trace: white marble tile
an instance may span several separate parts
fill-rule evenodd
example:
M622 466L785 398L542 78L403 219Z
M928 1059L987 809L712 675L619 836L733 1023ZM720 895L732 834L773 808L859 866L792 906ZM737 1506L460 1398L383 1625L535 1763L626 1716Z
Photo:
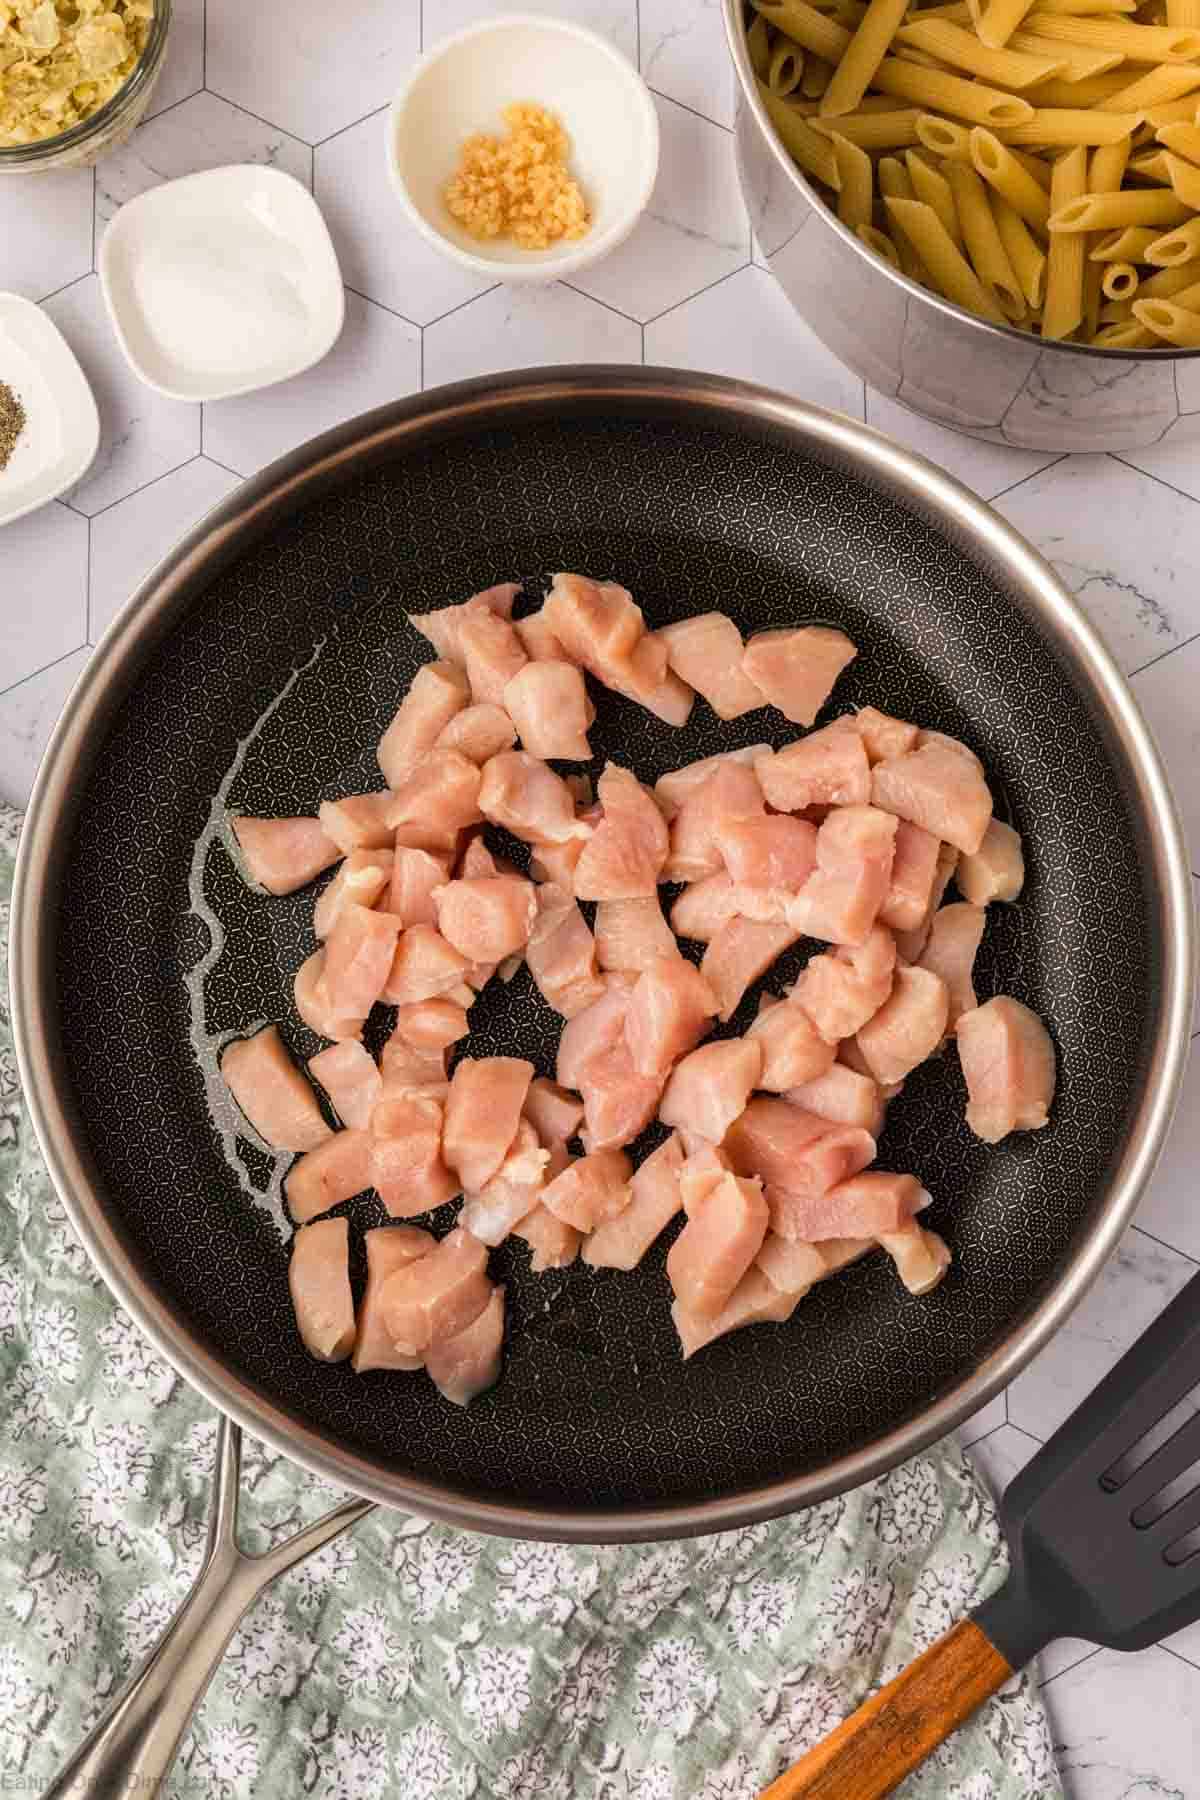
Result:
M120 207L139 194L179 176L232 163L255 163L279 168L310 185L312 151L279 127L267 124L213 94L202 91L140 127L129 141L104 159L97 167L96 206L98 231L102 231Z
M1195 1800L1200 1762L1200 1672L1159 1647L1131 1656L1104 1650L1065 1673L1044 1689L1065 1795L1072 1800Z
M204 448L214 459L246 476L313 436L350 417L420 388L420 334L416 327L354 294L347 294L344 330L325 361L295 379L231 400L205 404Z
M969 1447L1005 1424L1007 1418L1005 1396L1002 1392L995 1397L968 1420L958 1431L959 1440L965 1447Z
M0 690L6 690L83 644L86 638L88 521L59 502L54 502L0 529Z
M171 22L166 56L145 117L152 117L201 89L204 81L204 24L205 0L172 0Z
M88 616L88 641L95 643L127 600L173 545L212 507L240 484L237 477L201 456L104 511L93 520L91 538L91 577Z
M1148 1232L1200 1262L1200 1040L1195 1041L1177 1112L1157 1170L1138 1210L1136 1222Z
M1179 1253L1134 1229L1128 1233L1092 1290L1047 1347L1012 1383L1009 1390L1009 1421L1042 1440L1048 1438L1195 1273L1195 1265Z
M476 276L433 248L410 224L392 188L383 151L387 110L375 113L320 145L314 153L314 193L331 231L346 284L422 325L489 289L494 283Z
M637 0L526 0L518 9L509 4L509 0L435 0L432 5L426 2L423 23L423 48L428 49L442 38L483 18L492 17L518 10L531 13L552 14L586 26L607 38L633 61L637 55Z
M642 335L640 326L570 288L558 283L549 287L499 287L427 328L424 339L424 386L538 364L563 364L575 362L640 363Z
M655 95L661 147L658 177L647 211L628 240L597 265L571 280L575 287L640 320L653 318L750 261L749 226L737 179L731 133L670 100Z
M37 301L87 274L92 268L93 232L93 177L91 169L48 171L25 175L7 174L0 178L0 287ZM47 220L53 220L53 229L48 229Z
M0 797L21 810L25 808L41 756L67 697L91 654L83 647L0 696Z
M292 0L207 0L207 53L205 86L312 144L389 102L418 52L421 0L357 0L352 9L300 6Z
M723 10L719 0L639 0L640 68L650 87L727 126L733 125L735 106L735 78L723 23Z
M1200 687L1200 639L1196 639L1133 676L1132 688L1158 742L1190 842L1193 872L1200 872L1200 707L1196 704ZM1190 563L1181 559L1180 572L1183 579L1190 577ZM1200 534L1195 541L1200 548Z
M746 267L705 293L691 299L645 328L646 362L719 373L781 389L806 401L863 418L863 385L815 336L791 307L773 277L756 267Z
M71 496L73 503L86 513L93 514L192 457L200 447L200 408L196 405L165 398L143 384L129 367L118 345L106 312L97 277L93 275L49 300L46 309L71 345L92 387L100 414L101 447L88 475Z
M963 435L926 418L868 387L866 394L866 421L937 465L988 501L1056 461L1052 454L1021 451Z
M1193 503L1112 458L1073 456L1058 462L997 501L997 509L1048 558L1100 631L1127 673L1200 630L1200 596L1190 570L1200 525Z

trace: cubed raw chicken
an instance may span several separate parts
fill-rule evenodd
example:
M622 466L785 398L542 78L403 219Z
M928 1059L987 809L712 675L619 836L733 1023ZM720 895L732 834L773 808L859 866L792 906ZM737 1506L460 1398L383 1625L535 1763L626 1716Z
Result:
M705 781L684 793L669 827L669 853L661 874L663 880L693 882L726 869L721 846L723 835L736 825L766 818L762 791L753 767L741 762L721 760Z
M815 805L858 806L870 801L871 774L862 740L851 719L845 716L777 751L761 755L753 765L767 803L783 812L796 813Z
M788 904L788 920L799 933L853 946L865 944L890 889L896 829L896 819L874 807L854 805L834 809L818 829L816 850L818 867L803 888Z
M724 1176L734 1172L730 1159L720 1147L689 1132L679 1131L678 1135L685 1153L685 1159L678 1173L681 1205L689 1215L695 1206L720 1183Z
M535 890L535 914L524 956L533 979L546 1002L568 1020L576 1017L602 996L604 989L597 972L594 938L572 893L554 883L541 883Z
M874 1078L835 1061L822 1074L787 1089L785 1097L789 1102L833 1122L862 1128L877 1139L883 1129L886 1106L883 1088Z
M691 1050L710 1027L717 1001L706 979L695 966L679 955L658 959L639 975L627 997L623 1034L637 1074L663 1081L677 1060Z
M502 826L528 844L540 846L566 843L573 839L589 839L592 828L576 819L574 796L561 777L539 759L523 751L505 751L485 764L477 802L484 817Z
M636 1070L623 1035L608 1051L590 1057L578 1084L585 1106L585 1125L580 1134L585 1150L591 1152L620 1148L632 1141L654 1118L663 1085L662 1076L646 1077Z
M752 1267L742 1278L721 1310L709 1317L690 1311L677 1299L672 1304L671 1312L685 1360L716 1339L749 1325L764 1322L782 1322L791 1316L802 1294L780 1292L759 1268Z
M442 1101L428 1092L402 1092L387 1083L371 1117L371 1179L388 1214L395 1218L410 1218L435 1209L458 1195L460 1184L446 1164L442 1149L444 1110Z
M764 705L764 695L742 670L743 643L740 631L728 616L716 611L692 616L661 629L656 635L667 645L669 667L692 688L701 693L721 720L733 720Z
M957 1028L957 1047L968 1092L966 1121L973 1133L987 1143L997 1143L1013 1131L1033 1130L1045 1127L1056 1087L1056 1061L1053 1043L1042 1021L1026 1006L1010 996L997 996L983 1005L960 1016Z
M807 821L780 814L775 814L747 820L733 820L718 825L714 836L732 881L736 884L795 893L804 885L816 866L817 829Z
M798 1300L816 1283L825 1278L829 1271L819 1248L809 1243L782 1238L769 1231L755 1259L755 1265L779 1292L791 1294Z
M467 1191L459 1222L487 1245L494 1246L502 1242L512 1230L540 1202L551 1152L542 1148L533 1125L524 1116L519 1120L514 1141L498 1171L476 1192Z
M692 1207L684 1228L667 1255L667 1273L677 1300L687 1313L710 1318L721 1312L762 1246L768 1223L768 1209L759 1180L726 1173L712 1190Z
M935 739L920 744L915 750L877 764L871 774L871 801L876 807L918 825L969 856L980 849L992 812L992 797L974 756Z
M358 1311L353 1366L358 1374L370 1370L413 1371L424 1366L421 1358L397 1352L383 1320L380 1308L380 1296L384 1283L393 1272L430 1253L437 1245L431 1233L416 1227L400 1224L369 1229L363 1235L368 1271L365 1289Z
M446 1162L458 1174L466 1192L477 1192L498 1172L516 1138L522 1111L534 1072L533 1064L514 1057L463 1058L454 1070L446 1107L443 1147Z
M289 1056L275 1024L264 1027L251 1037L229 1043L221 1056L221 1072L233 1098L260 1136L274 1148L296 1152L312 1150L332 1134L311 1087Z
M351 903L370 908L376 906L387 891L392 880L395 853L389 848L353 851L345 859L318 899L314 912L314 932L319 941L327 939L337 922L343 907ZM395 910L389 905L386 910Z
M373 1058L359 1041L348 1040L332 1044L310 1059L307 1065L310 1075L324 1089L343 1124L351 1129L365 1130L369 1127L372 1111L382 1092L382 1076Z
M352 1017L366 1017L387 986L400 932L400 921L390 914L349 903L343 906L325 945L322 979L329 1000L339 1013Z
M496 963L526 947L537 911L534 884L521 876L501 875L456 879L436 889L432 895L439 931L468 961Z
M319 821L326 833L346 855L361 850L390 848L393 842L393 831L387 820L392 796L387 789L377 792L346 796L336 800L322 802L318 810Z
M986 923L986 914L981 908L965 901L942 907L934 916L929 938L920 958L919 967L932 972L945 982L950 997L946 1029L949 1035L955 1034L959 1017L964 1013L975 1009L978 1003L973 983L973 967Z
M471 1324L453 1337L431 1344L425 1355L425 1369L445 1399L462 1408L498 1382L501 1369L505 1316L505 1287L495 1287L485 1308Z
M787 1238L805 1238L805 1210L813 1198L869 1165L875 1154L875 1138L860 1128L833 1125L827 1120L774 1097L756 1097L730 1128L723 1146L738 1174L761 1177L770 1211L771 1229Z
M345 1219L321 1220L296 1232L289 1262L289 1285L298 1331L309 1354L322 1361L335 1362L347 1358L355 1344L355 1322L348 1261L348 1224Z
M510 622L483 605L470 604L458 624L458 637L474 702L504 707L507 683L527 664L526 653Z
M617 1147L593 1152L573 1161L542 1189L541 1203L556 1216L579 1231L588 1233L624 1212L631 1202L633 1168L629 1158Z
M667 667L667 644L646 631L642 613L627 590L612 582L596 582L582 575L557 574L543 609L547 623L557 638L567 659L590 672L606 686L646 706L669 723L680 727L687 721L693 697L689 688Z
M447 723L437 740L435 748L455 750L480 767L492 757L514 746L517 740L517 731L507 711L499 704L477 703L466 707Z
M651 967L661 958L677 956L678 949L673 932L664 915L657 892L653 895L627 899L601 900L597 906L595 918L595 943L597 963L601 970L618 970L641 971Z
M904 1085L903 1081L891 1083L877 1083L869 1066L858 1045L856 1037L847 1037L838 1047L837 1064L871 1080L878 1089L886 1106L902 1092Z
M670 1075L659 1106L659 1116L664 1124L688 1129L717 1145L722 1142L730 1125L741 1114L758 1082L763 1060L762 1046L754 1037L726 1039L701 1046L683 1058Z
M250 878L272 895L286 895L304 886L341 857L342 851L315 818L254 818L241 816L231 818L230 823Z
M438 996L398 1008L394 1029L399 1038L423 1052L441 1052L467 1035L469 1024L466 1007L446 996Z
M461 667L465 666L465 654L459 640L459 630L462 620L482 606L504 620L511 618L514 601L521 590L519 583L505 582L489 587L460 604L446 607L422 614L407 614L409 623L432 644L439 657Z
M382 998L389 1004L405 1006L443 995L452 995L463 981L471 965L433 926L416 924L403 931L398 940Z
M411 1355L426 1356L430 1347L456 1335L476 1320L491 1300L493 1288L487 1276L487 1248L460 1226L438 1243L432 1252L393 1272L383 1284L379 1303L381 1316L396 1350Z
M811 958L792 989L792 999L801 1006L813 1022L820 1035L831 1047L850 1037L876 1013L891 993L896 961L895 943L887 928L876 925L861 946L839 948Z
M407 694L377 747L377 762L390 789L398 787L427 752L432 750L449 721L469 704L471 699L470 685L464 670L447 660L425 665L418 669Z
M721 927L739 915L740 894L726 873L720 872L691 883L678 896L671 910L670 921L672 931L679 936L706 943L711 942Z
M895 932L897 954L902 961L912 963L918 962L928 940L934 916L941 905L942 899L962 860L959 852L954 846L943 841L939 845L934 877L928 909L921 923L912 930Z
M575 871L575 897L586 900L613 900L655 896L669 848L668 828L652 795L629 771L609 762L598 782L598 797L604 816L585 845Z
M523 619L514 621L514 628L530 661L563 661L563 648L549 623L543 606Z
M523 1116L533 1126L542 1145L551 1150L560 1148L578 1132L583 1119L583 1106L575 1095L556 1082L541 1076L532 1079L524 1104Z
M758 758L770 752L770 745L759 743L693 761L660 777L655 784L654 793L664 817L671 822L679 811L685 799L707 783L723 764L738 763L752 767Z
M405 846L399 846L394 850L387 910L405 928L416 925L436 926L437 914L432 895L450 879L450 855L446 852L439 854Z
M899 820L896 830L889 891L879 912L879 921L896 932L917 929L927 917L937 872L940 843L936 837L906 820Z
M562 844L537 846L530 857L529 872L535 881L551 883L573 894L575 871L586 841L584 837L575 837ZM584 819L590 829L594 821Z
M684 1161L683 1151L677 1132L644 1159L632 1177L630 1202L619 1214L593 1231L584 1244L583 1259L593 1268L633 1269L681 1208L679 1173Z
M583 1234L550 1211L543 1205L539 1205L514 1228L513 1235L522 1239L529 1244L531 1251L531 1270L535 1273L557 1270L570 1266L577 1258L583 1239Z
M314 1149L298 1157L284 1180L284 1193L293 1222L303 1224L372 1186L370 1162L371 1139L366 1131L348 1129L333 1134Z
M415 1091L431 1092L443 1100L448 1089L445 1050L416 1047L394 1030L381 1048L380 1065L384 1093L399 1093Z
M787 1196L787 1216L793 1240L814 1243L842 1237L854 1238L875 1237L901 1230L917 1211L930 1204L930 1196L914 1176L864 1169L822 1192Z
M858 654L855 644L843 633L822 625L770 630L752 635L742 657L742 670L769 703L777 707L791 722L810 727L832 692L840 674Z
M323 947L306 959L297 972L294 981L294 1002L298 1015L317 1035L336 1040L357 1038L361 1035L366 1015L356 1016L335 1005L327 989L325 981L326 952Z
M937 1050L945 1035L949 1011L949 990L941 977L924 968L897 965L890 995L883 1005L857 1033L857 1044L873 1074L880 1083L899 1082Z
M761 922L737 916L727 921L710 940L701 963L701 970L717 999L719 1018L725 1023L732 1017L746 991L772 967L779 957L797 941L801 933L788 922Z
M527 753L535 756L574 761L590 761L593 753L586 734L596 715L589 699L581 670L570 662L544 660L527 662L505 687L503 702Z
M762 1051L762 1065L756 1085L770 1092L782 1093L823 1075L833 1064L836 1053L835 1046L824 1039L803 1007L794 998L761 1006L758 1015L748 1029L747 1040L760 1044Z
M980 758L963 741L948 734L932 729L921 728L918 732L915 748L919 749L925 745L936 745L962 758L982 776L985 769Z
M956 873L957 884L965 899L983 908L994 901L1011 902L1019 896L1023 888L1025 872L1022 842L1018 832L994 816L989 822L979 848L974 854L961 856Z
M940 1284L951 1262L951 1254L948 1247L938 1234L919 1225L914 1218L896 1231L880 1234L878 1241L890 1256L905 1287L914 1295L925 1295Z
M455 750L430 749L401 781L394 792L388 817L397 831L397 844L408 840L409 829L416 828L423 838L422 848L455 851L459 832L481 820L481 769ZM491 768L497 759L491 759L486 767Z
M861 708L853 717L855 725L861 735L869 762L873 765L877 762L905 754L916 746L919 730L916 725L887 714L872 706Z

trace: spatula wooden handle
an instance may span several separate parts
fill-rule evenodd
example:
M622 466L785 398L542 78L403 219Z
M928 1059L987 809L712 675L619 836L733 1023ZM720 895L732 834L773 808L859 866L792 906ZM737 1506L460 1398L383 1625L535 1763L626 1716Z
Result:
M759 1800L882 1800L945 1739L1009 1679L1014 1672L977 1624L967 1620L952 1629L892 1682L875 1694L799 1762L764 1790Z

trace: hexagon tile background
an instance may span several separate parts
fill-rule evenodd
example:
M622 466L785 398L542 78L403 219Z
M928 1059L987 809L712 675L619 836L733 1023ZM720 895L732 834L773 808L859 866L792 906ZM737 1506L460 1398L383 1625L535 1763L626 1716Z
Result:
M171 47L148 120L95 170L0 180L0 286L42 301L81 359L100 402L102 450L84 482L64 500L0 531L0 795L22 805L55 717L94 644L135 587L184 530L249 474L315 433L366 408L438 383L518 366L581 360L669 364L751 378L865 420L932 458L989 500L1051 560L1109 642L1161 741L1194 844L1200 844L1200 606L1193 569L1200 556L1200 449L1161 448L1123 457L1046 457L973 442L921 420L871 391L836 362L791 311L755 252L738 192L732 153L733 88L716 0L558 0L551 9L592 24L637 60L655 96L663 138L660 178L646 219L616 255L572 284L524 290L490 286L442 261L406 224L387 186L382 111L418 50L505 0L360 0L339 9L302 0L175 0ZM346 329L329 357L305 376L255 395L201 407L160 398L131 375L106 320L94 269L97 242L120 204L166 178L238 160L275 164L310 184L333 234L347 288ZM965 1433L988 1472L1004 1484L1200 1264L1200 1071L1194 1063L1173 1138L1136 1224L1098 1286L1052 1345ZM1075 1642L1056 1645L1042 1663L1065 1782L1072 1800L1196 1800L1200 1795L1200 1626L1131 1660Z

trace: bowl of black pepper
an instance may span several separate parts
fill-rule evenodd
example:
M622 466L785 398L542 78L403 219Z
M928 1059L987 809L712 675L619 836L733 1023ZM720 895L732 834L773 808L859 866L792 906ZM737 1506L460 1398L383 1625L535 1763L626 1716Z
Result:
M85 477L98 449L100 430L96 403L83 371L62 334L41 307L18 295L0 292L0 529L76 487Z

